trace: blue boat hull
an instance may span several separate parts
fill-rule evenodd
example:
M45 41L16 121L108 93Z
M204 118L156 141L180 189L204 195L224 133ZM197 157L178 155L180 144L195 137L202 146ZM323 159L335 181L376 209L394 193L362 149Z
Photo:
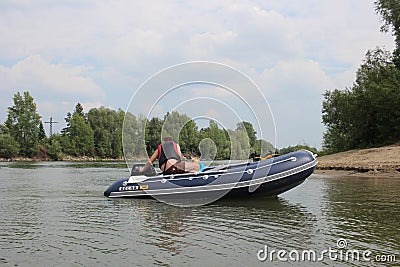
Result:
M165 201L202 199L209 198L227 198L257 196L261 195L266 196L276 196L297 186L313 173L317 162L315 155L305 149L266 160L255 162L224 166L218 166L205 169L204 172L164 176L163 175L151 177L135 176L119 180L109 187L104 193L105 196L110 197L161 198Z

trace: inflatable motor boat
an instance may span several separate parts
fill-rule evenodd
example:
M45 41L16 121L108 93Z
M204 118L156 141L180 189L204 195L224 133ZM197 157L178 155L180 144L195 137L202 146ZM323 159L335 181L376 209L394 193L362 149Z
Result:
M128 197L141 198L158 198L189 199L202 198L207 194L217 194L218 198L225 197L248 197L257 195L270 196L276 196L302 183L308 177L312 174L317 164L316 155L306 150L298 151L260 161L228 165L212 166L205 168L202 172L167 175L158 174L154 169L150 172L144 175L138 172L140 166L144 166L138 164L133 166L131 176L120 180L111 185L104 193L105 196L112 198Z

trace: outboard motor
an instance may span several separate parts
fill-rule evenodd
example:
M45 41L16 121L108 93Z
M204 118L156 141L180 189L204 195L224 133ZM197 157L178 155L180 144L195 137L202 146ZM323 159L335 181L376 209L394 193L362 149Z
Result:
M145 175L146 176L153 176L157 175L157 173L153 165L152 165L144 172L139 172L139 169L144 166L146 165L142 163L137 163L139 164L134 164L131 171L131 176Z

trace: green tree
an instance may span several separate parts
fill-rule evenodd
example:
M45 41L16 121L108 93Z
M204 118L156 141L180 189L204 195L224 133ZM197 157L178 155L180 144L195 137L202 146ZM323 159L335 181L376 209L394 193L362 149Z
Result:
M198 128L196 124L192 119L188 119L182 128L179 134L179 140L182 152L184 154L188 157L194 155L194 154L198 155L199 153L199 149L198 145L199 141L198 137L199 135Z
M352 116L352 135L354 140L355 146L366 147L388 144L396 142L400 140L400 69L396 68L388 51L384 51L380 49L367 52L367 57L364 63L358 71L356 81L352 89L354 103L351 104L358 110L353 110L354 116Z
M102 158L108 157L109 158L119 158L122 154L122 145L121 140L122 122L123 114L117 113L116 111L102 107L98 108L93 108L89 111L87 116L88 120L90 126L93 131L94 137L94 144L96 155Z
M261 139L257 139L253 148L252 147L252 151L256 151L254 152L259 153L263 156L264 156L272 152L275 152L276 149L274 147L271 143L265 140Z
M19 151L19 145L10 134L6 133L0 133L0 158L11 158L17 156Z
M93 156L94 148L94 143L93 132L90 127L86 121L84 117L83 117L78 114L73 114L71 120L70 139L73 146L74 150L76 156Z
M37 145L39 144L40 124L41 123L39 114L38 114L36 109L36 105L32 96L26 91L21 95L19 91L14 95L13 99L14 105L8 108L8 116L6 121L6 125L9 130L9 133L12 137L19 145L19 154L22 156L31 157L35 155L37 151Z
M323 140L323 149L333 152L344 151L352 148L350 132L351 121L351 91L348 89L341 91L336 88L333 92L327 91L324 94L324 99L322 106L322 120L328 130L324 133Z
M133 114L129 112L126 112L124 118L123 129L123 133L122 138L124 155L126 159L137 159L141 160L149 157L149 156L146 150L145 137L145 132L146 126L148 122L147 118L143 114L139 114L137 117Z
M394 57L393 61L397 68L400 69L400 2L397 0L378 0L374 2L376 7L376 11L381 15L383 20L383 24L380 31L387 32L391 31L395 39L395 49L393 53Z
M112 145L111 143L112 149L112 157L115 158L121 158L123 155L122 138L122 134L123 124L125 113L122 109L118 109L117 114L116 121L117 127L116 125L115 129L112 134Z
M229 130L229 134L231 141L231 159L239 160L242 159L247 159L251 153L250 150L251 149L249 136L246 128L242 122L241 122L237 124L237 127L235 131Z
M285 154L296 151L301 150L308 150L316 154L318 153L318 150L316 148L308 146L309 145L298 145L294 146L290 146L285 148L282 148L278 151L282 154Z
M151 155L157 148L161 141L161 133L163 124L163 120L160 119L156 117L153 117L146 125L146 131L145 135L146 143L146 149L148 154Z
M61 136L57 134L53 134L50 138L47 146L48 150L48 154L51 159L56 161L61 160L63 156L61 142Z
M247 133L250 144L250 145L253 149L255 147L256 139L257 139L256 136L257 132L254 129L253 125L249 122L244 121L242 122L237 124L237 129L245 129Z
M161 138L162 138L168 135L172 136L180 145L182 153L187 156L189 156L192 154L196 154L199 152L198 145L198 128L196 124L190 117L185 114L181 114L176 111L170 113L168 112L164 117L163 123L161 131Z
M207 138L212 140L212 142L209 141L205 142L205 146L206 144L210 155L214 153L210 145L215 146L216 150L216 159L229 159L230 157L230 151L231 153L230 147L231 145L229 140L228 132L224 130L219 128L217 123L215 121L211 120L210 119L209 126L209 127L201 129L200 134L200 140L207 139Z
M0 134L4 134L9 132L8 131L7 127L3 124L0 123Z
M46 141L46 136L42 121L40 121L39 130L38 138L41 143L42 141L42 143Z
M76 114L82 117L86 117L85 116L84 110L82 105L78 102L76 106L75 105L75 109L73 113L74 114Z
M183 127L186 123L188 121L192 119L185 114L180 114L180 113L176 111L172 111L171 113L169 112L165 115L163 121L163 125L161 134L161 138L162 138L168 135L168 136L172 136L174 140L181 142L179 138L180 132Z
M331 92L325 92L322 113L323 111L322 119L327 129L324 135L324 149L331 152L335 152L358 148L378 146L393 143L400 140L400 70L396 68L389 53L378 48L373 51L369 51L366 55L366 59L357 72L356 81L352 87L342 91L336 89Z
M68 113L65 119L67 123L67 127L63 129L62 133L64 137L62 140L62 145L65 153L76 156L94 156L94 141L93 132L86 118L86 116L83 112L82 106L78 103L73 114Z
M136 147L138 143L137 136L138 136L137 129L137 120L135 115L129 112L126 112L125 114L123 126L123 133L122 138L123 148L124 154L127 159L131 159L136 157Z
M200 141L199 146L199 151L201 155L201 159L204 160L212 160L216 159L217 149L216 145L215 144L212 139L208 138L204 138Z

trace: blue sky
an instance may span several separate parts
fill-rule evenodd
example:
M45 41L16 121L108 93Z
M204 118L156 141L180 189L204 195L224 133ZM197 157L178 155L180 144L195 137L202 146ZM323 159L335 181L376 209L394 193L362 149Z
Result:
M305 143L312 146L321 147L324 128L321 122L322 93L326 90L341 89L351 86L355 78L355 73L368 49L374 49L377 45L392 51L394 44L392 35L379 32L381 20L374 10L373 1L360 0L246 1L158 1L100 1L62 0L58 1L42 0L30 1L0 1L0 121L5 122L8 107L12 105L12 97L18 91L29 91L37 104L39 114L47 121L51 115L59 123L53 126L56 132L65 127L64 118L67 112L72 112L77 102L81 103L87 112L90 108L102 106L114 109L126 109L133 94L146 79L163 69L173 65L191 61L213 61L232 66L252 79L260 88L270 104L276 126L276 146L281 147Z

